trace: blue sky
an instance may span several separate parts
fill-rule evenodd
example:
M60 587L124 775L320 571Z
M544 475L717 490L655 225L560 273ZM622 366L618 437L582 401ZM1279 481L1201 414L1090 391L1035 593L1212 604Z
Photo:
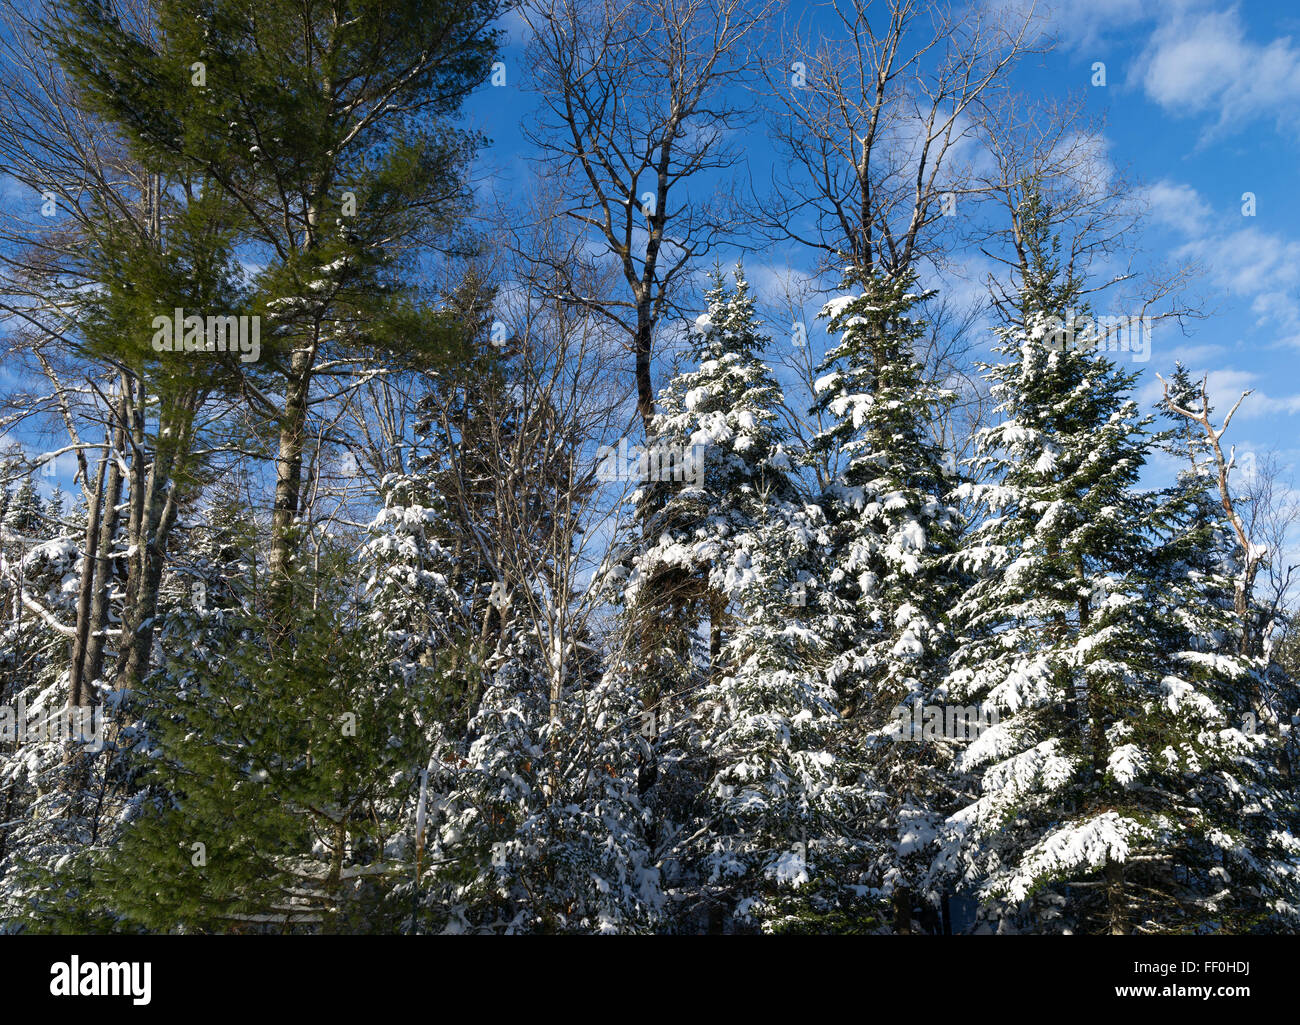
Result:
M1209 372L1211 395L1222 407L1247 388L1257 389L1243 406L1230 436L1241 449L1276 449L1293 468L1300 453L1295 435L1300 399L1300 201L1296 171L1300 99L1300 18L1274 3L1164 3L1149 5L1108 0L1099 4L1071 4L1060 50L1037 75L1088 80L1093 61L1106 61L1109 81L1104 89L1089 88L1089 104L1107 112L1112 159L1129 165L1148 186L1152 217L1147 242L1153 252L1194 258L1207 269L1200 285L1212 315L1191 325L1186 338L1176 331L1154 339L1152 365L1157 369L1180 357L1198 372ZM1243 194L1255 196L1255 216L1243 214Z
M1214 405L1226 409L1244 389L1253 388L1227 437L1242 452L1275 452L1293 477L1300 455L1295 429L1300 407L1300 177L1296 172L1300 110L1300 8L1288 11L1264 0L1231 4L1209 0L1080 0L1037 7L1058 43L1052 53L1027 58L1014 72L1011 84L1034 95L1082 94L1090 112L1107 117L1105 159L1141 182L1150 211L1140 243L1150 261L1166 264L1195 259L1205 270L1193 287L1209 316L1188 323L1185 332L1173 324L1157 324L1139 398L1151 403L1160 389L1154 376L1182 358L1196 374L1208 373ZM510 19L506 89L482 88L467 107L470 120L494 140L479 164L487 189L525 189L527 148L517 128L532 106L519 19ZM761 178L775 155L760 123L743 138L746 172ZM780 255L757 253L745 257L750 280L760 286L773 268L812 264L784 246ZM1106 85L1093 86L1094 64L1106 64ZM1254 216L1243 215L1243 193L1254 195ZM948 288L971 289L978 283L950 281ZM986 0L1020 7L1028 0Z
M1287 11L1265 0L1229 4L1218 0L1076 0L1047 8L1039 1L1044 27L1058 38L1052 53L1027 58L1014 72L1011 85L1034 96L1082 95L1090 111L1107 117L1104 160L1140 180L1150 212L1140 244L1154 263L1194 259L1206 269L1196 287L1210 316L1188 323L1186 333L1171 325L1157 325L1138 398L1150 405L1160 392L1154 374L1181 358L1196 374L1208 373L1215 406L1225 410L1245 388L1253 388L1227 438L1244 454L1275 453L1293 483L1300 465L1300 373L1300 177L1296 173L1300 124L1300 6ZM467 121L492 139L478 161L481 194L504 193L527 208L528 149L519 127L534 105L523 55L523 25L517 14L506 19L506 88L482 87L466 106ZM784 267L810 268L814 257L789 244L745 256L749 278L768 300L775 277ZM760 120L737 141L744 157L735 174L762 181L776 156ZM981 288L976 273L966 279L929 281L957 293L973 294ZM769 303L770 332L779 340L786 329L775 307ZM791 6L815 25L823 17L812 4ZM1098 60L1106 65L1106 85L1092 85ZM1254 216L1243 215L1243 193L1254 194ZM4 202L31 201L14 195L11 182L4 183ZM982 3L1022 6L1031 0L977 0ZM979 356L991 356L992 334L986 335ZM814 349L824 342L811 322ZM57 475L68 487L70 464ZM661 361L656 384L662 384L667 361ZM723 249L724 262L737 254Z

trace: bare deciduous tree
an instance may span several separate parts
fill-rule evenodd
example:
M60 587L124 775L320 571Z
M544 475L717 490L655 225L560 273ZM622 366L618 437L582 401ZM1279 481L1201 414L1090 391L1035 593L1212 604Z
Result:
M790 60L769 83L782 109L773 119L773 133L786 160L778 166L769 195L762 200L762 226L770 238L797 241L822 254L822 270L841 271L841 261L897 277L926 259L941 260L937 238L945 223L945 207L976 190L972 159L979 107L1003 87L1007 72L1019 57L1036 48L1034 7L1016 14L971 4L960 11L910 0L874 4L867 0L836 0L828 6L836 21L836 34L807 39L795 35L786 46Z
M747 116L731 90L744 82L754 67L750 46L768 17L769 3L732 0L535 0L521 9L533 33L527 56L544 105L537 123L525 125L525 134L564 178L565 210L580 236L620 268L621 290L600 295L586 294L567 279L567 263L538 256L546 277L556 277L567 300L602 315L625 334L634 358L638 410L646 426L655 411L651 367L656 332L691 279L699 260L735 227L738 219L720 175L737 161L738 151L726 138Z
M1023 218L1031 194L1038 199L1034 216L1045 218L1061 249L1061 279L1078 283L1081 302L1095 302L1108 295L1130 316L1178 322L1200 315L1200 303L1185 296L1200 269L1190 260L1171 267L1155 265L1139 271L1142 231L1148 212L1143 186L1124 169L1111 164L1102 121L1088 116L1082 98L1042 101L1004 90L981 105L975 116L987 166L972 173L971 189L993 208L989 216L960 218L962 238L995 264L986 281L995 309L1006 323L1017 322L1019 290L1028 265Z
M1200 383L1198 407L1189 409L1175 404L1170 397L1169 383L1161 376L1166 408L1198 425L1204 436L1213 457L1222 509L1236 540L1241 566L1234 584L1234 610L1240 624L1239 653L1247 657L1255 657L1261 653L1263 646L1262 626L1252 607L1257 576L1270 562L1270 550L1257 534L1252 535L1251 513L1242 508L1241 496L1233 491L1231 476L1236 464L1235 445L1225 455L1221 442L1241 404L1253 392L1248 390L1240 396L1224 418L1221 426L1216 428L1210 418L1211 407L1204 377ZM1253 525L1257 531L1261 525L1257 522Z
M1283 469L1276 453L1265 453L1254 458L1241 476L1238 499L1248 534L1268 550L1268 561L1263 570L1263 579L1257 581L1256 596L1262 607L1260 637L1263 653L1269 657L1279 637L1291 628L1291 615L1300 565L1292 562L1297 529L1300 525L1300 497L1283 481Z
M19 209L0 221L1 308L19 324L16 353L49 387L41 396L21 398L5 421L8 429L47 413L67 440L45 459L72 452L88 515L70 661L69 704L81 704L87 696L86 685L101 676L108 637L118 636L118 680L138 679L148 665L154 610L177 506L176 481L189 475L194 415L208 395L200 384L161 396L155 382L107 352L88 352L82 329L97 290L105 284L91 254L117 251L125 238L144 249L166 250L162 212L164 187L183 189L187 183L161 180L130 159L119 136L91 112L84 96L62 71L48 47L48 10L4 3L0 50L7 71L0 83L0 171L25 186L48 217L36 218ZM152 33L151 6L132 0L119 0L113 10L144 37ZM119 631L109 629L111 578L118 558L127 564ZM125 551L113 551L121 512L128 518ZM86 454L99 451L99 465L92 469ZM104 441L91 440L91 432L101 432Z

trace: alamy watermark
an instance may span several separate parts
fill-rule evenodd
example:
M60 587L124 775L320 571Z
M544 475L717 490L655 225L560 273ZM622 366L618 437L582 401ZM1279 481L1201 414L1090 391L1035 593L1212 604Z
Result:
M151 962L108 962L88 961L83 963L76 954L67 961L56 962L50 966L51 979L49 989L51 995L57 997L129 997L135 1006L147 1006L151 1000Z
M1073 349L1100 350L1104 352L1129 352L1136 363L1145 363L1150 359L1152 318L1145 316L1124 316L1112 315L1097 317L1078 314L1073 308L1066 312L1065 319L1050 317L1043 320L1044 336L1049 347L1058 351Z
M183 308L176 307L171 317L160 315L154 318L152 324L154 331L152 342L153 349L158 352L238 352L240 361L245 363L257 361L260 355L260 316L209 315L205 317L192 314L187 316Z
M977 705L925 705L917 702L909 706L899 705L892 712L893 722L888 732L891 740L898 742L909 741L919 742L930 739L969 740L977 739L985 730L997 724L998 714L996 707Z
M0 705L0 741L21 744L78 742L86 745L88 753L96 753L104 748L105 741L104 735L105 719L103 705L63 707L54 712L47 713L38 709L29 709L21 697L16 706Z
M603 445L597 450L597 478L602 482L625 481L673 481L688 482L697 487L703 484L706 446L682 446L663 443L648 446L635 445L630 447L625 437L619 441L618 447Z

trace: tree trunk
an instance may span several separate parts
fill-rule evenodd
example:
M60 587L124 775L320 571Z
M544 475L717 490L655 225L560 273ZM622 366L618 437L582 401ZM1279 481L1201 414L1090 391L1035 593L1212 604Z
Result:
M177 514L175 487L169 490L160 510L157 495L151 503L149 521L152 527L142 547L137 594L129 624L130 629L124 650L125 658L119 678L119 687L123 685L134 687L142 680L150 666L154 625L159 588L166 560L166 543Z
M1105 870L1109 933L1113 935L1126 935L1129 931L1124 899L1124 863L1113 860L1108 854Z
M641 419L648 443L650 439L651 422L655 412L654 396L652 386L651 364L653 333L653 323L647 302L639 302L638 306L636 331L633 340L635 363L635 379L637 394L637 408Z
M893 899L894 932L898 935L912 935L912 897L910 889L905 886L899 886L894 890Z
M719 595L714 595L710 602L710 676L711 682L716 684L720 679L722 674L722 629L726 605L725 598Z
M75 632L70 670L68 705L70 710L82 705L94 583L107 467L112 458L111 452L106 452L100 461L95 483L89 497L81 573L79 582Z
M139 499L133 495L127 608L123 617L123 641L119 655L118 688L137 686L149 669L159 588L166 563L167 542L179 510L178 482L173 479L180 464L178 454L188 452L193 412L201 398L196 393L178 402L171 416L160 422L159 437L168 439L155 453L147 474L143 473L144 461L139 450L133 462L132 487L139 490Z
M296 350L293 355L286 390L285 414L280 426L276 468L276 484L272 523L272 546L270 556L271 587L274 594L284 595L289 581L294 544L292 532L301 501L302 461L312 364L314 360L314 346Z
M116 536L123 479L118 462L114 457L109 462L95 562L95 570L86 657L85 680L92 682L102 677L104 654L111 601L111 584L113 568L112 547ZM125 442L121 424L125 415L125 403L120 408L120 416L115 451L120 453Z

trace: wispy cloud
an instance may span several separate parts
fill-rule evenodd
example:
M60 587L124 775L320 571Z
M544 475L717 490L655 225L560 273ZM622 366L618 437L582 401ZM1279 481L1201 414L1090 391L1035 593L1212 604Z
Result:
M1206 230L1212 210L1194 188L1186 184L1174 182L1166 179L1157 182L1143 190L1151 219L1160 225L1171 228L1186 236L1198 237Z
M1213 115L1217 119L1205 137L1228 134L1262 118L1274 118L1280 127L1291 128L1300 122L1300 50L1287 35L1263 43L1248 38L1237 6L1222 10L1197 10L1182 6L1165 15L1152 34L1135 67L1135 74L1149 97L1174 116Z
M1186 360L1191 375L1198 380L1204 375L1207 379L1207 390L1212 406L1222 417L1246 391L1252 392L1242 403L1234 422L1280 415L1292 415L1300 412L1300 394L1288 395L1271 395L1261 388L1260 374L1252 371L1229 368L1211 370ZM1140 404L1149 407L1154 405L1161 399L1163 386L1153 374L1143 385L1138 397Z
M1252 226L1218 234L1211 234L1187 243L1178 250L1176 255L1193 259L1207 266L1212 281L1235 297L1247 301L1256 318L1256 325L1292 336L1300 332L1300 242ZM1269 340L1269 345L1289 339L1276 337Z

